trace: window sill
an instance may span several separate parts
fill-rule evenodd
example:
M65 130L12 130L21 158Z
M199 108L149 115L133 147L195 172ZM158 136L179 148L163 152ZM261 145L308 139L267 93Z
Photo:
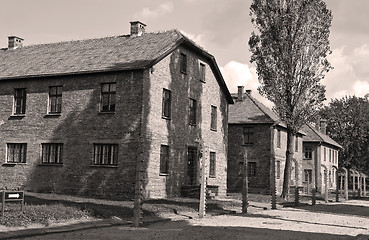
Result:
M63 167L63 164L59 164L55 163L56 164L48 163L40 163L42 164L38 164L38 166L50 166Z
M215 176L209 176L209 178L213 178L213 179L217 177Z
M217 129L211 129L213 128L209 129L214 132L217 132Z
M180 70L181 73L185 75L187 75L187 72L183 70Z
M206 81L201 79L200 78L200 82L205 83L206 83Z
M24 114L14 114L12 115L8 118L13 119L23 118L27 115Z
M23 165L27 165L27 163L10 163L7 162L2 164L4 166L8 166Z
M162 119L169 120L171 120L171 117L162 116Z
M302 160L312 160L312 158L305 158Z
M159 173L159 176L169 176L169 174L167 173Z
M90 167L97 168L118 168L118 166L116 165L90 165Z
M109 112L101 112L101 111L98 113L103 115L106 114L115 114L115 110L113 113L113 111Z
M45 115L44 118L52 118L61 116L61 113L49 113Z
M189 126L196 127L196 124L190 123Z

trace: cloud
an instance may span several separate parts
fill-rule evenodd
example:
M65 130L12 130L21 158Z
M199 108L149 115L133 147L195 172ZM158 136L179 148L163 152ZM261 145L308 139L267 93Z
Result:
M159 5L159 6L153 9L147 8L143 8L140 13L136 17L147 19L151 18L155 18L172 12L174 7L174 6L173 2L166 2Z
M198 34L193 34L186 32L182 30L180 30L180 32L193 41L198 45L206 49L207 44L208 40L208 35L207 37L206 33Z
M334 69L329 72L326 77L322 82L326 87L326 97L328 101L335 98L341 98L347 95L354 95L364 97L369 91L369 70L368 66L369 60L369 47L366 43L356 48L352 51L347 51L345 45L339 48L333 49L333 53L328 57Z
M230 91L230 92L235 93L237 92L237 86L244 86L248 90L252 90L252 95L258 100L267 106L267 107L272 108L273 104L268 100L260 95L257 89L260 84L259 84L255 67L251 67L246 64L234 61L229 61L225 66L220 68L221 72Z

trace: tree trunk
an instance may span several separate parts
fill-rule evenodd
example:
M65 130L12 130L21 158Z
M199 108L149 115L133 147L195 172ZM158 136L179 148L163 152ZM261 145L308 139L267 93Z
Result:
M286 157L284 173L283 186L281 197L285 199L289 198L290 188L291 168L291 164L293 157L293 137L294 137L292 129L287 128L287 142Z

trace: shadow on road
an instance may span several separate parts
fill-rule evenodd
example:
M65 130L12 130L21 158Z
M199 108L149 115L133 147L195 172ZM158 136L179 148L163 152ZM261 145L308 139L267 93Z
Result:
M299 209L303 209L311 212L330 213L343 215L348 214L346 215L351 215L363 217L369 217L369 207L362 206L356 205L351 205L348 201L348 203L341 204L343 203L337 204L318 204L314 206L308 205L307 205L296 207L293 208Z

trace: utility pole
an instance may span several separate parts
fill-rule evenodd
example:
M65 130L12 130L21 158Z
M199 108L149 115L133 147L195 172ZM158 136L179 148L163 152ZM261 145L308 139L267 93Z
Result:
M244 146L244 153L243 170L243 180L242 197L242 213L247 213L248 203L248 164L247 157L248 159L247 152L247 148L248 147Z

